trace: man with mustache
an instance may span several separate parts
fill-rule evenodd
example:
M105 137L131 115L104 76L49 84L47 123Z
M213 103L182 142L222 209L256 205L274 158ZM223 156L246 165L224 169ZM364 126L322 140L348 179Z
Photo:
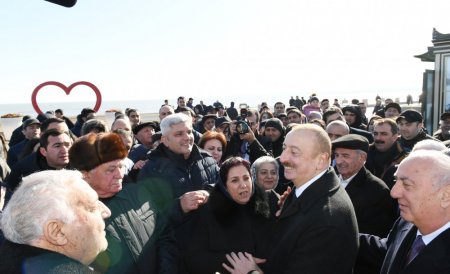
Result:
M398 141L398 126L394 120L387 118L377 120L374 124L374 143L370 144L367 160L365 165L368 170L377 177L382 179L387 185L391 189L394 183L394 174L396 170L396 166L405 158L407 154L403 149Z
M333 168L330 167L331 144L327 134L321 127L311 124L303 124L294 127L287 135L283 145L284 149L280 157L280 161L284 167L284 176L293 182L295 187L287 197L280 215L273 228L274 233L270 233L269 254L266 261L261 267L266 274L275 273L330 273L341 274L352 273L358 249L358 231L355 214L351 201L343 188L342 188ZM232 273L262 273L256 263L260 261L247 253L232 253L227 257L229 265L225 267ZM243 267L244 263L248 267ZM258 272L249 272L254 270Z

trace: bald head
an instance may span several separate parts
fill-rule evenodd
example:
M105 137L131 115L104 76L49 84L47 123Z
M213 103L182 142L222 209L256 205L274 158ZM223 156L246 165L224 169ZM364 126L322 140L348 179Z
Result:
M326 128L326 131L328 135L331 140L332 141L336 139L345 135L348 135L350 131L349 126L345 122L340 120L336 120L328 124Z

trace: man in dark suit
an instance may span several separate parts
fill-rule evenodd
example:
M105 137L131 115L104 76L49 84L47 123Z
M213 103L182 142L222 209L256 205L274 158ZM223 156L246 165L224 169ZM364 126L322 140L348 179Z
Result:
M284 176L295 184L295 188L286 199L282 212L274 227L266 263L261 266L265 273L352 273L353 268L356 258L358 246L356 218L351 201L345 191L340 185L338 177L330 166L331 143L325 131L316 125L308 124L302 124L295 127L288 133L284 142L284 149L279 159L284 167ZM228 258L230 266L226 266L231 273L247 273L252 270L261 271L256 264L260 260L253 258L250 254L232 253Z
M396 175L397 180L391 192L392 197L398 200L401 217L394 225L388 237L384 239L371 235L360 234L360 249L358 262L374 266L381 265L381 274L406 273L418 274L423 273L450 273L450 176L450 162L448 156L436 151L419 150L411 153L399 166Z
M396 218L394 207L394 202L390 195L390 191L386 184L367 170L364 166L369 148L369 142L365 137L354 134L349 134L336 139L332 143L337 169L342 186L344 187L352 202L355 210L359 231L361 233L373 234L382 237L387 236Z

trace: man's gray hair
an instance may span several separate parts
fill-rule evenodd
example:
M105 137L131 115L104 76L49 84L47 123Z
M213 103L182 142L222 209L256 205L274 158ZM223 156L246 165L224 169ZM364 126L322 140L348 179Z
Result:
M172 126L177 124L184 123L189 124L192 128L192 118L183 113L176 113L167 116L162 120L160 125L162 136L167 136L170 131Z
M347 123L343 121L339 120L336 120L331 122L327 125L326 129L328 130L329 127L334 126L340 126L346 129L347 133L350 133L350 129Z
M424 163L428 163L434 168L426 170L422 171L429 174L429 181L432 182L433 186L437 189L450 184L450 161L449 157L441 151L431 150L417 150L410 153L400 164L399 168L404 164L411 161L415 161L419 160Z
M35 173L23 178L22 182L6 206L1 218L1 228L4 234L5 238L15 243L29 245L43 235L43 229L46 222L50 220L59 220L65 223L72 223L75 219L75 213L70 199L73 194L73 184L83 184L82 175L79 171L65 170L48 170Z

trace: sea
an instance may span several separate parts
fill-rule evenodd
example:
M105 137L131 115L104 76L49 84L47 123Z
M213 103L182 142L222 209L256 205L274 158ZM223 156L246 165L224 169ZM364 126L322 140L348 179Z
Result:
M158 113L159 109L164 102L164 99L146 99L142 100L133 100L113 101L103 100L98 113L100 114L112 109L119 109L123 111L127 108L133 108L137 109L142 113ZM288 102L290 98L278 98L281 100L278 100L272 96L251 96L235 98L230 98L226 100L208 99L203 100L205 105L210 105L219 100L225 107L229 107L231 101L235 101L235 107L238 108L246 106L253 108L259 108L262 102L266 102L271 108L276 102L280 101L284 103L288 106ZM80 113L82 109L88 107L92 108L95 106L95 102L45 102L37 104L43 112L59 109L63 110L65 116L74 117ZM16 113L24 115L36 116L37 112L33 108L31 101L28 103L22 103L0 104L0 115L11 113ZM169 104L176 107L176 99L169 99ZM342 106L347 104L347 100L344 99L340 102ZM194 105L198 104L201 101L194 98ZM369 105L374 103L374 100L367 100Z

